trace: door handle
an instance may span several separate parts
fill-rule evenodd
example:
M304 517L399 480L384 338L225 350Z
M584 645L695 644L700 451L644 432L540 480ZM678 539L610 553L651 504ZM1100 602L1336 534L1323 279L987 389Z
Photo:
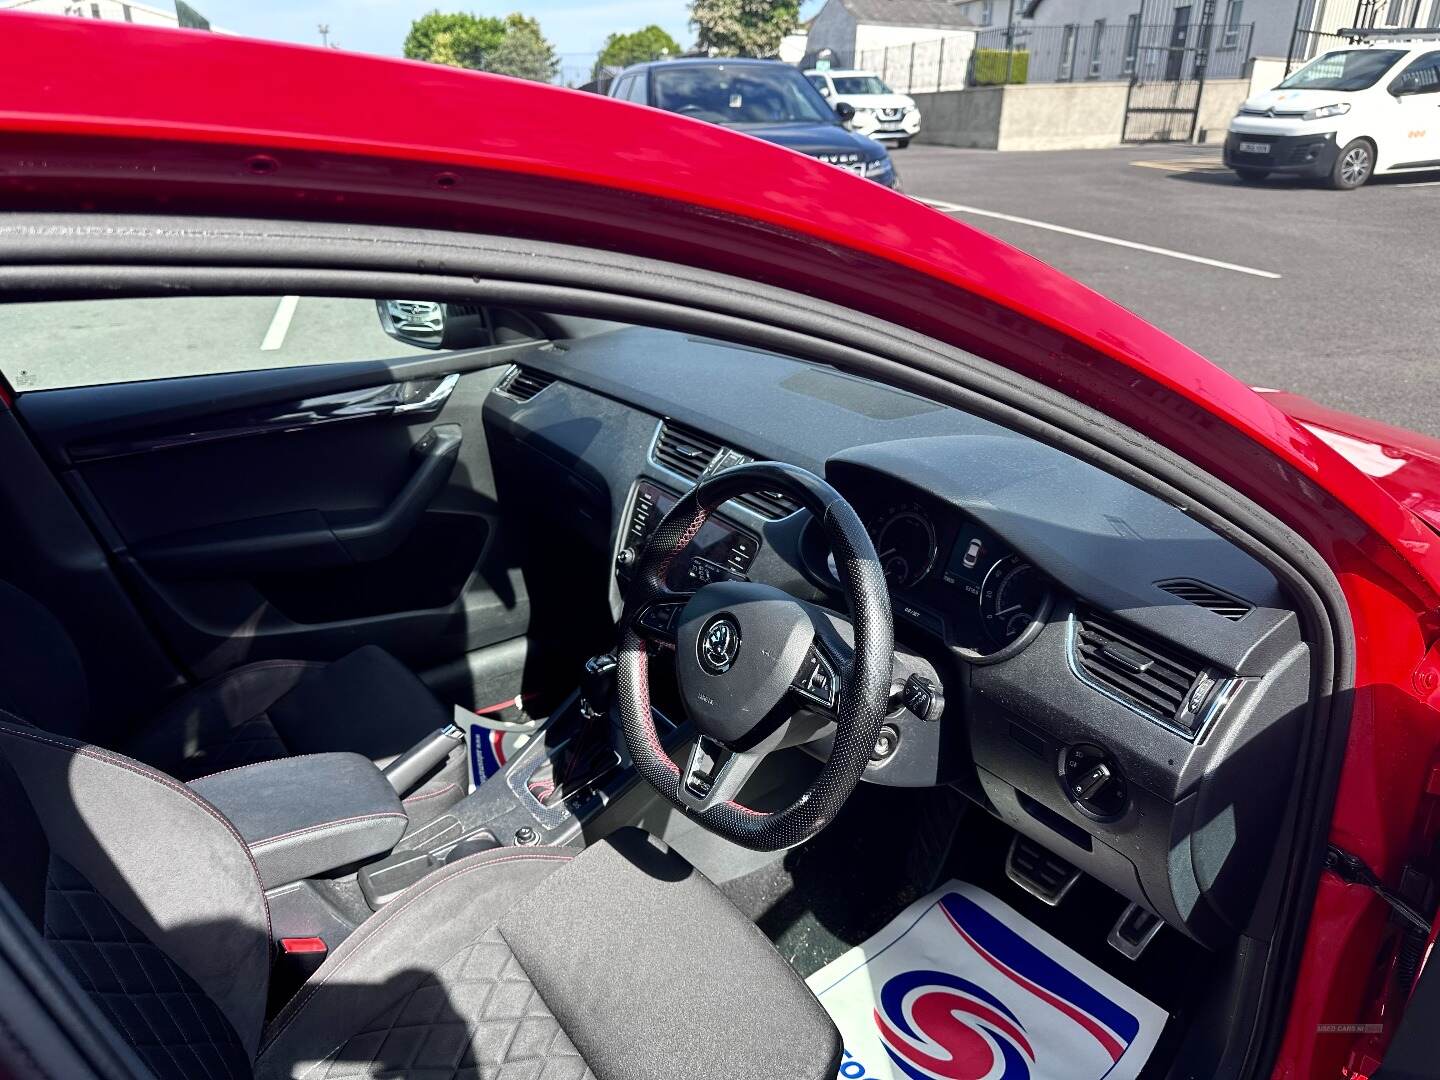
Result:
M383 511L359 515L307 510L219 524L143 542L134 548L134 554L145 567L169 577L233 577L241 574L296 571L336 567L377 560L391 554L404 543L428 507L447 484L457 462L464 435L459 425L448 424L432 427L413 449L418 463L402 488Z

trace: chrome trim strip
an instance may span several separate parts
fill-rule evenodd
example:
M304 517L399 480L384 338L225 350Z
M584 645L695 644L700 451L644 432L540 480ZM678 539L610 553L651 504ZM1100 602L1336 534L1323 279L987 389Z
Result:
M1238 677L1217 678L1220 688L1213 696L1194 732L1187 732L1171 720L1122 697L1086 673L1078 660L1076 641L1078 620L1073 610L1067 614L1066 656L1071 673L1082 683L1130 711L1193 743L1198 743L1232 700L1244 680Z

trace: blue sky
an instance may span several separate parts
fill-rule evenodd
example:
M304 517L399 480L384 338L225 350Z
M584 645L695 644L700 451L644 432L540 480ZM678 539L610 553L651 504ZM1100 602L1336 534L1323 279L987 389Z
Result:
M431 9L473 11L478 14L503 15L518 9L539 19L545 32L560 53L595 53L609 33L631 31L655 22L686 47L693 42L685 0L517 0L309 0L190 0L191 4L216 25L231 31L258 37L306 43L319 43L318 24L329 24L332 41L352 50L398 55L411 20ZM806 17L817 11L822 0L807 0L803 12Z

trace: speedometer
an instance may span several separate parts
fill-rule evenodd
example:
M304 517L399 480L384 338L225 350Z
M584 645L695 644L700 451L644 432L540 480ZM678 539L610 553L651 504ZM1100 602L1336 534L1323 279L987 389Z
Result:
M1049 608L1050 594L1048 583L1036 569L1017 555L1010 554L995 562L986 575L980 592L979 605L982 626L987 637L999 649L1021 640L1033 625L1037 629Z
M893 588L908 588L917 585L928 575L936 560L938 549L935 529L927 515L915 504L904 504L889 509L871 522L868 528L887 582Z

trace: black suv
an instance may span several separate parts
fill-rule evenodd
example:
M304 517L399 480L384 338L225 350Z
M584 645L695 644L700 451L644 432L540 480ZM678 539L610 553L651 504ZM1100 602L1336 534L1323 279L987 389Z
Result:
M656 107L740 130L854 172L892 188L899 188L898 177L886 148L880 143L847 129L845 122L854 111L846 104L833 109L797 68L776 60L689 58L633 65L619 74L611 84L610 96Z

